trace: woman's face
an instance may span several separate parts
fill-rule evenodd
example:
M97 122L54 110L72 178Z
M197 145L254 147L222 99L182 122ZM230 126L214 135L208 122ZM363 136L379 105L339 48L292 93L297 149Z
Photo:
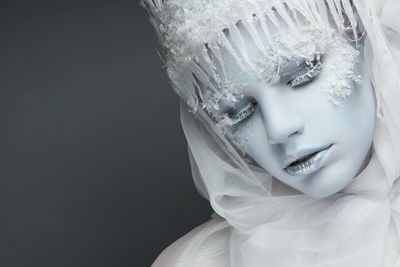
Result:
M369 161L375 122L375 106L373 89L368 76L363 55L358 55L353 45L343 37L331 39L331 43L314 45L322 37L311 34L301 41L286 46L286 51L280 52L276 49L271 49L270 57L278 57L279 67L274 69L270 59L266 58L264 64L254 64L253 68L259 68L258 74L252 73L234 62L233 57L223 56L224 76L230 84L240 85L240 96L235 98L221 97L218 102L218 108L211 111L217 116L224 116L230 118L227 134L240 150L278 180L307 195L315 197L326 197L344 189ZM282 28L275 33L275 45L281 47L283 43L287 44L288 32ZM250 44L244 46L248 54L254 58L253 63L263 59L251 50L254 45ZM308 51L306 56L303 51Z

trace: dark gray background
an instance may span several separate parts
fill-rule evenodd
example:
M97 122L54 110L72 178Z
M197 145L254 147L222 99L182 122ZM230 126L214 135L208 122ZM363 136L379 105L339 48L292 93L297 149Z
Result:
M2 1L0 7L0 187L0 267L29 266L53 267L70 266L149 266L160 252L169 244L196 226L207 220L211 212L209 204L198 195L192 183L186 145L179 121L178 97L171 90L156 52L157 41L146 15L137 0L84 1Z

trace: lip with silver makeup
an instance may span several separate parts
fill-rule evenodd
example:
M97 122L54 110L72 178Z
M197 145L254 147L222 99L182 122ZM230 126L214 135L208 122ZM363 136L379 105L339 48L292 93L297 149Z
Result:
M323 165L325 161L328 157L330 150L333 144L328 146L321 149L317 149L312 151L305 151L296 155L288 157L285 161L285 166L287 166L283 169L293 176L306 176L311 174L319 170Z

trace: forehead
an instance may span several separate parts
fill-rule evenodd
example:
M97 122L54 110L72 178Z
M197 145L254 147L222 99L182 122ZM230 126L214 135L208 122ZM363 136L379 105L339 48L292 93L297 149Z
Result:
M147 4L155 27L165 50L165 61L172 86L194 112L198 108L199 99L198 92L199 85L197 81L201 81L208 88L217 91L226 80L237 82L254 78L262 78L272 82L275 78L276 69L282 66L288 59L292 60L296 58L304 59L311 56L316 50L314 44L319 42L320 38L300 34L300 37L308 36L301 41L295 34L300 26L310 25L324 33L326 29L333 28L343 33L345 21L350 21L353 27L354 16L351 5L341 4L349 0L287 0L283 1L265 0L172 0L166 1L144 0ZM290 29L286 34L282 34L286 29Z
M347 21L354 21L353 9L349 0L265 0L167 0L163 1L159 0L144 0L154 20L152 21L159 33L161 40L169 51L169 55L176 60L186 60L180 56L184 54L189 57L193 56L196 49L207 43L209 44L214 41L221 41L222 36L221 29L228 28L234 30L238 21L242 21L245 24L251 24L257 20L265 32L273 31L275 25L281 22L291 26L301 20L305 20L319 27L324 27L335 24L338 29L343 29Z
M226 30L224 42L212 47L206 46L206 52L199 58L195 62L196 68L194 74L198 80L203 80L203 87L208 83L207 80L211 80L211 85L216 91L227 88L224 84L230 83L246 85L248 83L264 82L272 84L279 82L280 76L285 69L291 68L299 65L308 60L312 60L317 55L324 54L333 34L331 29L319 29L307 23L296 25L295 29L284 24L276 24L268 34L268 36L263 33L256 23L251 26L239 23L236 30Z

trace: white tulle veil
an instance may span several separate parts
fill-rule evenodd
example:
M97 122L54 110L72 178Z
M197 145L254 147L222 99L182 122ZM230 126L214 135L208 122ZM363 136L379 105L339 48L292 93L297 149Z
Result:
M234 1L238 5L229 5L229 15L227 1L193 0L180 1L176 0L144 0L164 49L163 53L173 88L182 97L181 120L188 143L194 181L200 193L209 200L218 218L199 228L173 245L159 257L154 266L211 266L255 267L268 266L287 267L318 266L363 267L400 266L400 186L397 179L400 175L400 18L400 2L396 0L277 0L252 0ZM248 21L256 19L262 30L268 17L272 24L277 13L290 26L293 16L288 16L288 10L295 10L311 23L317 25L334 24L338 31L346 31L346 22L354 31L354 38L358 38L356 28L362 26L362 30L367 34L363 48L376 98L376 126L373 144L374 153L367 167L342 191L328 198L315 199L281 186L263 170L250 164L215 125L212 119L202 107L202 95L198 93L199 83L195 76L215 76L210 65L215 67L221 46L229 47L232 42L240 42L242 37L237 31L237 21L241 21L253 38L257 40L258 28ZM242 54L238 60L246 64L244 53L231 46L231 54ZM221 257L225 260L207 264L201 261L206 258ZM230 40L226 39L223 29L230 29ZM214 237L219 237L220 242L211 246L209 240L218 240ZM197 13L206 13L191 20L189 16ZM215 25L206 25L209 18L216 20ZM198 35L208 27L208 34ZM216 5L210 14L209 5ZM211 78L209 87L216 87ZM170 20L179 16L179 22ZM197 2L197 6L187 2Z

